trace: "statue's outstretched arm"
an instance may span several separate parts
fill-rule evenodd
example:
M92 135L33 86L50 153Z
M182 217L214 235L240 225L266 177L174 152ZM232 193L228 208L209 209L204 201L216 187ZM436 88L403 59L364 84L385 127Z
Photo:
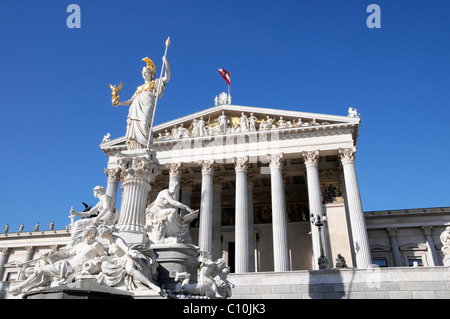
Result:
M186 210L190 212L191 212L195 211L186 205L179 202L175 200L170 196L165 196L165 198L170 204L176 208L182 209Z
M128 101L116 102L118 103L114 105L113 103L114 108L115 107L121 105L126 106L130 106L132 102L132 100L126 100Z
M164 55L163 59L163 63L164 62L166 66L164 78L163 76L162 80L164 84L165 84L169 82L171 77L171 73L169 64L167 59Z
M94 214L98 211L98 204L97 204L90 210L86 212L76 212L72 207L70 211L70 215L82 217L88 217Z

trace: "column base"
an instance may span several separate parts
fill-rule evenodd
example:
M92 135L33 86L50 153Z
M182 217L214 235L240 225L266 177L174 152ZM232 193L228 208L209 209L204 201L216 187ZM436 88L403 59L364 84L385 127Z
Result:
M139 232L127 231L119 230L117 234L120 237L129 245L138 244L148 244L148 238L145 232Z
M443 259L443 265L446 267L450 267L450 257L447 257Z

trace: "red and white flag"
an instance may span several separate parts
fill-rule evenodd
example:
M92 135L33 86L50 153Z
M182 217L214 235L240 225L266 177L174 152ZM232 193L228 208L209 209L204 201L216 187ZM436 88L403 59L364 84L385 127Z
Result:
M222 68L218 70L219 72L226 81L229 86L230 84L230 73L225 70L225 69Z

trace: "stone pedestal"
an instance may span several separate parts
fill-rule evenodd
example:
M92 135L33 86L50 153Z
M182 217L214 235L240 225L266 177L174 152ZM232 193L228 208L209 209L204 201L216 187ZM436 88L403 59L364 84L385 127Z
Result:
M146 238L144 230L145 222L145 211L147 203L147 199L151 188L150 183L157 175L161 173L161 167L155 156L155 153L145 149L131 150L123 151L119 154L117 163L121 170L120 176L123 190L121 202L120 214L118 222L116 227L119 231L119 235L129 244L146 243Z
M190 283L197 283L197 274L200 263L198 260L198 247L192 245L177 243L171 244L152 244L151 247L154 251L157 257L157 260L159 264L158 271L158 281L163 289L167 289L174 290L177 283L175 280L175 275L177 271L179 273L186 272L190 274Z
M443 259L443 265L446 267L450 267L450 257L447 257Z
M117 289L103 285L98 284L95 279L90 277L88 278L78 278L75 282L55 287L32 291L28 292L23 295L23 299L133 299L133 293L126 291Z

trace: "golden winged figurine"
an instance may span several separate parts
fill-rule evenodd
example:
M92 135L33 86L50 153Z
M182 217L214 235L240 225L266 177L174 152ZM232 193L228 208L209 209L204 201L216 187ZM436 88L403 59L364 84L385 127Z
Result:
M118 105L118 101L119 97L118 93L122 88L123 84L121 81L117 88L115 84L114 86L110 84L109 85L109 86L112 92L112 102L113 106L117 106Z

